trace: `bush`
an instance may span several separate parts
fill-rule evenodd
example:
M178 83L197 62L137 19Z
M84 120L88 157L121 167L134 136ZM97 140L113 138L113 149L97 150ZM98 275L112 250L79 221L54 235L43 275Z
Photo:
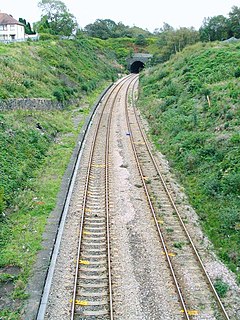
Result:
M48 33L41 33L40 36L40 40L44 40L42 41L47 40L59 40L59 37L54 35L52 35Z
M33 86L34 84L32 80L29 80L27 79L23 81L23 85L27 88L29 88Z
M239 78L240 76L240 68L236 70L234 74L236 78Z
M223 281L223 280L219 278L215 280L214 286L220 298L224 298L225 297L227 292L229 288L228 284Z
M64 91L61 89L63 88L60 88L56 89L53 93L53 95L58 101L63 102L65 99Z
M234 232L237 226L239 225L240 221L240 216L237 207L233 207L231 208L221 209L220 213L221 219L220 223L221 233L223 233L225 235L229 235Z
M239 195L240 193L240 173L236 173L234 172L229 174L225 176L224 177L222 180L223 190L225 194L229 194L231 193L235 195Z

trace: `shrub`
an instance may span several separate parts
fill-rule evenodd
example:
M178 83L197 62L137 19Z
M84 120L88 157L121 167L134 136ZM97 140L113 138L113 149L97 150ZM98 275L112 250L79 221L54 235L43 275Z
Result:
M238 68L235 72L234 74L236 78L239 78L240 76L240 68Z
M29 88L33 86L34 84L32 80L29 80L27 79L23 81L23 85L27 88Z
M223 190L225 194L229 194L231 193L237 195L239 195L240 193L240 173L236 173L234 172L229 174L225 176L224 177L222 180Z
M60 88L56 89L53 93L53 95L58 101L63 102L65 100L65 96L63 91L62 88Z
M220 298L224 298L225 297L227 292L229 288L228 284L223 281L222 279L218 278L217 278L214 284L214 286L217 292L220 297Z
M58 36L52 35L48 33L44 33L40 34L40 40L59 40L59 37Z

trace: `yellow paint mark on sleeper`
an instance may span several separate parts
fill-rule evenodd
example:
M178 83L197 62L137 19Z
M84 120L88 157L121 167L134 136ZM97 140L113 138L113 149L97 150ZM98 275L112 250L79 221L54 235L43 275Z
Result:
M89 208L85 208L85 212L91 212L93 211Z
M164 224L164 221L159 219L157 220L159 224Z
M83 230L83 234L88 235L92 234L90 233L92 232L84 231Z
M87 306L90 304L88 303L90 302L86 301L75 300L75 304L78 305L83 306Z
M90 263L89 261L85 260L80 260L80 264L87 265L91 264Z
M197 315L200 313L196 310L187 310L187 314L190 315ZM184 313L184 310L181 310L182 313Z
M174 253L168 252L168 254L167 252L168 256L173 257L177 255ZM165 255L165 252L163 250L162 253L163 254Z

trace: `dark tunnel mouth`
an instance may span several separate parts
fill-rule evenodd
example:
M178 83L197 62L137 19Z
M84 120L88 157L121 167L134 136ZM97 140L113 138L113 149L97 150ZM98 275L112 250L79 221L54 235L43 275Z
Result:
M130 69L131 73L139 73L145 66L143 62L140 61L136 61L131 64Z

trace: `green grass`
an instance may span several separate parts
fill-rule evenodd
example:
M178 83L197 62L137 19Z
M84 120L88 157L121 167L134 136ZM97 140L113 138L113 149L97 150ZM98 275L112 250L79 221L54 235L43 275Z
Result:
M240 137L239 133L240 121L240 88L238 74L240 63L240 44L231 44L213 43L211 44L199 44L186 48L183 52L176 55L168 62L145 71L140 80L140 95L139 106L148 121L151 128L151 135L158 149L166 155L175 171L178 178L185 187L191 203L198 213L203 229L212 241L219 256L240 279L239 267L240 263L240 173Z
M76 139L87 115L90 112L88 108L82 110L73 105L62 111L27 111L19 110L1 113L1 121L4 125L0 128L1 184L4 195L3 211L0 222L0 268L11 266L19 267L20 272L17 276L12 276L6 273L1 276L0 282L12 281L15 289L10 294L13 301L17 301L20 307L16 308L15 303L11 308L0 310L0 316L4 319L20 319L20 315L23 301L27 298L26 287L37 253L41 248L42 234L44 230L48 216L55 206L57 195L60 189L61 182L76 143ZM86 97L82 104L89 105L103 89L103 85L90 96ZM82 118L77 126L74 120L79 114Z
M119 67L115 61L112 53L103 46L99 46L94 39L80 39L73 41L66 40L58 41L49 40L47 41L16 43L7 45L0 44L0 99L15 98L23 98L27 97L56 99L62 101L74 98L79 98L85 93L95 90L101 84L103 79L110 81L115 78Z
M0 258L0 268L11 266L16 267L21 272L12 278L7 272L0 280L2 284L7 280L14 284L14 290L10 293L13 303L0 312L0 318L7 319L19 319L23 301L26 297L26 286L37 253L41 248L42 235L49 214L56 204L56 200L63 176L74 148L79 131L89 110L79 110L79 105L92 105L101 91L116 78L120 69L114 53L103 42L99 42L95 39L82 38L74 41L49 39L45 41L6 44L0 44L0 100L12 98L45 98L65 102L65 109L61 111L28 111L24 110L6 111L0 113ZM73 118L82 115L82 119L77 126Z

